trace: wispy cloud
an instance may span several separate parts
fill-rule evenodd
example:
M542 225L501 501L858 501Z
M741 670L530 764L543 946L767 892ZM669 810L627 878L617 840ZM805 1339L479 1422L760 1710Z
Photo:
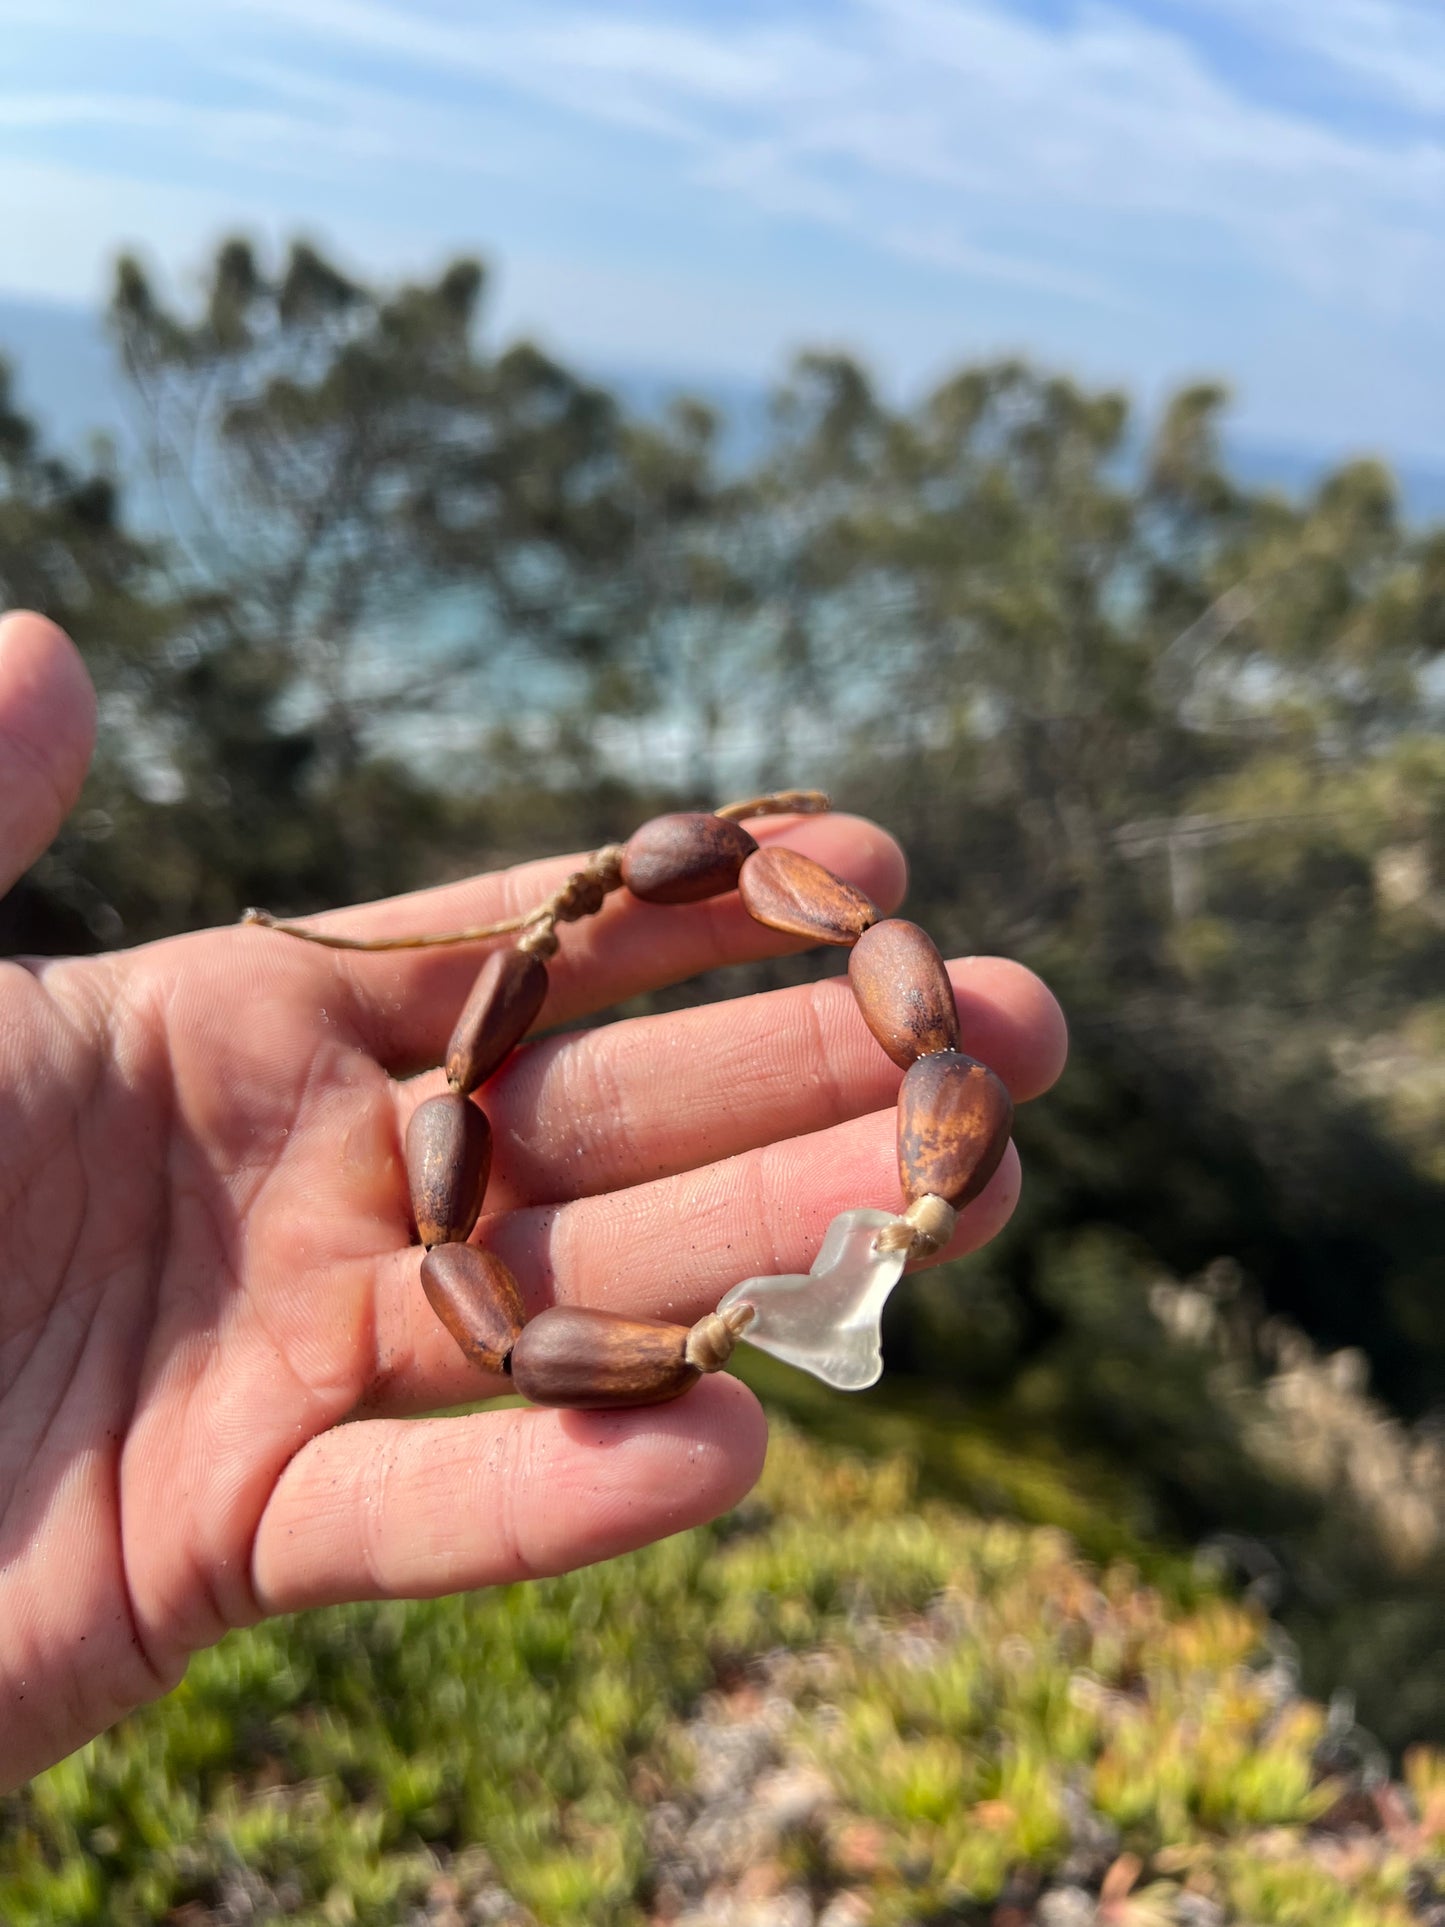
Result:
M0 94L0 130L25 131L99 128L121 133L136 132L183 141L191 151L229 160L241 160L263 170L339 174L357 161L383 161L401 150L378 126L357 120L325 126L277 109L202 107L160 96L77 93L63 94Z
M70 166L65 137L80 136L97 176L209 186L218 209L264 183L265 211L294 209L336 233L384 217L434 244L489 242L499 227L555 287L561 260L587 275L616 335L624 332L626 279L675 292L666 314L732 311L712 255L746 235L770 237L776 336L806 310L805 272L822 277L813 334L831 327L896 284L898 329L927 306L985 316L990 332L1122 345L1119 358L1166 364L1176 343L1195 361L1251 353L1246 313L1296 361L1290 331L1307 330L1322 361L1342 343L1414 340L1445 299L1445 14L1436 0L1069 0L1043 14L1014 0L776 0L764 9L700 8L678 0L589 0L560 7L508 0L176 0L0 2L9 19L93 54L67 87L50 59L0 92L0 154L51 140L45 161ZM726 351L738 331L719 320L714 345Z
M694 184L767 213L851 227L864 242L930 259L965 276L1080 289L1092 279L1059 257L1082 220L1171 224L1330 297L1402 304L1445 265L1445 148L1439 127L1374 141L1229 87L1185 35L1120 6L1082 5L1063 25L1049 25L989 0L854 0L824 16L776 14L769 25L682 25L659 9L598 5L566 12L501 0L481 24L392 0L213 0L200 22L175 0L136 0L106 31L179 35L205 57L219 19L265 36L303 70L338 53L386 65L392 83L298 99L269 61L278 104L223 111L168 99L83 94L0 100L0 126L81 120L166 129L228 155L248 148L266 164L329 171L336 161L439 153L412 95L429 79L466 76L584 123L616 125L669 146ZM1237 10L1370 81L1412 91L1417 104L1445 106L1445 21L1406 0L1203 0L1215 12ZM444 158L472 166L487 146L483 120L451 115ZM264 91L266 67L253 61L248 72Z
M1194 0L1208 12L1235 20L1256 38L1312 57L1331 68L1334 79L1350 94L1376 97L1427 116L1445 115L1445 14L1435 0L1263 0Z
M1445 145L1437 128L1374 141L1229 87L1185 36L1122 7L1082 6L1065 25L1047 25L989 0L858 0L808 25L682 27L662 15L598 6L569 14L501 3L481 28L381 0L216 0L232 16L273 21L277 31L396 60L409 72L464 72L585 121L619 124L672 145L694 182L775 214L852 226L863 240L917 256L923 233L931 259L962 274L1041 286L1086 285L1057 255L1081 220L1170 224L1299 282L1317 296L1400 306L1445 268ZM1407 74L1438 42L1442 57L1415 90L1422 101L1445 91L1445 27L1401 0L1273 0L1270 32L1291 32L1360 73Z

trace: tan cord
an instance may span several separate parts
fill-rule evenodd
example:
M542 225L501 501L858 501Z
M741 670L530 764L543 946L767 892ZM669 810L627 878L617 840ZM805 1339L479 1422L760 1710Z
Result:
M553 932L556 921L575 920L598 910L607 894L621 887L621 862L624 845L610 844L591 854L582 868L570 875L554 894L528 912L487 925L472 926L461 931L365 940L314 931L304 926L274 918L268 911L253 908L244 911L241 921L326 947L362 951L384 951L453 945L536 928L538 934L531 942L525 936L517 947L533 950L544 957L554 954L557 946Z
M946 1200L934 1194L926 1194L909 1205L907 1211L881 1230L875 1241L875 1249L881 1252L905 1250L909 1260L930 1257L946 1246L953 1234L958 1214Z
M788 813L819 814L831 810L831 801L826 793L818 790L789 790L719 806L713 813L721 819L736 821L749 817Z
M534 912L486 925L473 926L457 932L425 934L394 938L360 939L316 931L301 925L279 919L264 909L250 908L242 913L240 923L269 929L304 941L330 948L360 951L382 951L445 946L508 934L524 928L535 916Z
M462 931L433 931L422 937L331 937L328 931L309 931L303 923L287 923L267 910L241 910L241 920L285 937L300 937L302 944L322 944L326 950L437 950L446 944L473 944L487 937L511 937L513 931L529 931L516 948L535 952L539 959L557 955L557 925L592 915L603 906L603 898L622 887L622 857L627 844L604 844L543 903L517 917L503 917L500 923L474 923ZM750 796L745 804L726 804L712 813L733 823L745 817L772 817L793 811L816 816L832 806L822 790L780 790L771 796Z
M278 919L264 909L250 908L242 913L241 924L261 927L320 946L353 951L375 952L450 946L523 931L530 933L517 945L546 958L556 953L555 924L596 913L606 896L622 886L621 865L626 845L612 843L599 849L543 903L518 916L449 933L433 933L391 938L361 939L316 931L294 922ZM828 795L817 790L794 790L775 793L722 806L713 814L726 820L780 813L825 813L832 807Z
M706 1315L691 1328L685 1346L685 1361L699 1371L709 1373L722 1369L730 1357L738 1340L755 1317L755 1307L741 1303L732 1306L724 1313L714 1312Z

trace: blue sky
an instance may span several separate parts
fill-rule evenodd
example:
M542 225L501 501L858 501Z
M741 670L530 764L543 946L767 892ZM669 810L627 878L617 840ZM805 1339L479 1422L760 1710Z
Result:
M1445 6L1438 0L735 0L554 5L412 0L0 0L0 292L75 302L99 300L116 247L136 246L187 286L219 233L243 227L269 246L306 231L366 271L419 272L464 248L494 263L496 326L529 331L590 366L749 383L773 375L801 344L845 345L864 354L892 387L911 387L974 355L1015 348L1154 399L1172 380L1216 372L1235 384L1240 428L1257 438L1325 452L1374 447L1403 460L1445 465Z

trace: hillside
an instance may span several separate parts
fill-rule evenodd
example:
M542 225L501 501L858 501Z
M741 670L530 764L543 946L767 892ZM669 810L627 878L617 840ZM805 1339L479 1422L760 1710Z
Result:
M1010 1927L1221 1927L1229 1921L1387 1927L1445 1919L1445 1758L1413 1752L1403 1786L1390 1784L1348 1718L1300 1697L1287 1643L1270 1623L1175 1562L1160 1561L1151 1585L1126 1561L1090 1565L1059 1530L982 1520L952 1505L919 1501L904 1457L868 1464L782 1428L760 1493L718 1526L566 1579L432 1603L329 1612L236 1634L195 1662L186 1684L0 1806L0 1917L11 1927L61 1923L406 1923L683 1924L687 1927L916 1927L943 1921Z

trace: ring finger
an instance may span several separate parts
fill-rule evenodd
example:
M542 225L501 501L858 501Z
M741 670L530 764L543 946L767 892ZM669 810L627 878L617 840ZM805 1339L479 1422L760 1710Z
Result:
M713 1306L728 1287L750 1276L807 1271L833 1216L852 1207L898 1208L894 1118L890 1109L607 1196L514 1211L484 1219L477 1237L516 1273L529 1316L550 1302L578 1303L688 1324ZM379 1258L374 1271L375 1372L362 1409L393 1416L506 1391L506 1380L479 1376L462 1358L426 1302L419 1283L420 1253L414 1246ZM962 1255L994 1237L1014 1210L1022 1181L1012 1145L987 1187L960 1215L955 1238L940 1258Z
M489 1210L567 1201L668 1176L781 1139L809 1133L892 1104L902 1076L868 1031L846 982L830 981L609 1025L589 1032L546 1039L521 1051L486 1085L482 1100L495 1134L495 1157L487 1198ZM1066 1045L1063 1018L1052 995L1030 970L1002 958L971 958L950 964L964 1048L996 1070L1019 1103L1050 1087L1062 1067ZM416 1105L445 1087L438 1072L399 1087L402 1129Z

